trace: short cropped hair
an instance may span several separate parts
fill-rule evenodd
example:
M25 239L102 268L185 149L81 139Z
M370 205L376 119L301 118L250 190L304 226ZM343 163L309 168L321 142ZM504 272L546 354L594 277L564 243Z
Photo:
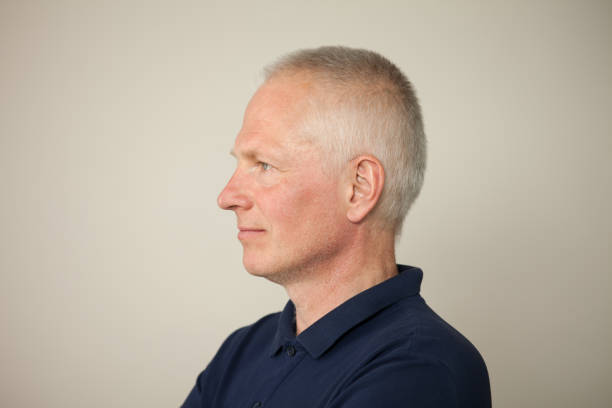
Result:
M339 167L361 154L373 154L383 165L386 177L381 198L374 212L384 226L392 228L399 235L405 216L421 190L426 164L426 142L420 106L412 85L399 68L380 54L367 50L336 46L299 50L285 56L264 70L266 81L281 75L302 73L312 76L315 88L319 90L311 100L301 126L301 132L318 142Z

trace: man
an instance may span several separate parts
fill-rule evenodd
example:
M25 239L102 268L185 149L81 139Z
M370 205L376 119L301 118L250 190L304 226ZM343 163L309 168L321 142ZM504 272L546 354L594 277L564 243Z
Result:
M196 407L356 408L361 407L490 407L491 400L486 366L475 348L460 334L434 313L419 295L421 269L395 264L394 244L408 210L420 191L425 165L425 139L419 105L410 83L395 65L374 52L342 47L324 47L290 54L266 70L266 80L250 101L232 151L237 160L237 169L218 199L219 207L236 213L245 269L253 275L264 277L285 287L290 299L282 313L272 314L233 333L198 378L183 407Z

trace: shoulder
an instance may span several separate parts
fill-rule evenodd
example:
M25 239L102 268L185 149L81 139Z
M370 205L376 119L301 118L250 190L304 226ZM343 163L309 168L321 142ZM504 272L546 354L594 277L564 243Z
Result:
M432 403L436 406L462 406L485 407L490 406L490 396L488 375L485 363L478 351L470 341L427 306L421 296L414 296L400 301L382 312L374 319L363 327L360 336L369 337L365 347L368 351L359 369L355 371L349 386L345 389L340 400L356 400L356 398L374 403L380 395L385 395L392 401L387 405L383 404L379 406L397 406L392 404L410 396Z
M395 351L419 360L426 361L444 368L452 378L458 378L469 373L473 376L487 376L486 366L482 357L474 345L461 333L430 308L421 297L417 296L397 303L396 310L390 310L391 314L396 314L388 328L389 332L384 334L389 338L396 338L401 345Z
M471 342L462 334L431 309L419 295L401 300L382 312L375 320L371 326L364 329L371 331L372 341L382 345L387 344L389 348L419 356L425 359L444 361L451 361L459 355L468 355L475 358L481 359L480 355Z

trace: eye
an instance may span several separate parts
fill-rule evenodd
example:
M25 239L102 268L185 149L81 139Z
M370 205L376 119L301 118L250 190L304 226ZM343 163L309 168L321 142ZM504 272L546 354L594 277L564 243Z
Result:
M273 167L269 164L264 162L259 162L258 164L262 169L264 171L268 171Z

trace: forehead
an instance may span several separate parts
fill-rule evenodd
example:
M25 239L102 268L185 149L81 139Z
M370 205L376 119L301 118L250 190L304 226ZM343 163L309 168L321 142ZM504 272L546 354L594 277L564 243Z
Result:
M253 96L246 109L241 130L237 136L232 153L236 155L242 155L263 149L281 149L306 142L296 134L307 107L307 102L313 88L312 81L305 77L289 76L271 79L262 85Z

